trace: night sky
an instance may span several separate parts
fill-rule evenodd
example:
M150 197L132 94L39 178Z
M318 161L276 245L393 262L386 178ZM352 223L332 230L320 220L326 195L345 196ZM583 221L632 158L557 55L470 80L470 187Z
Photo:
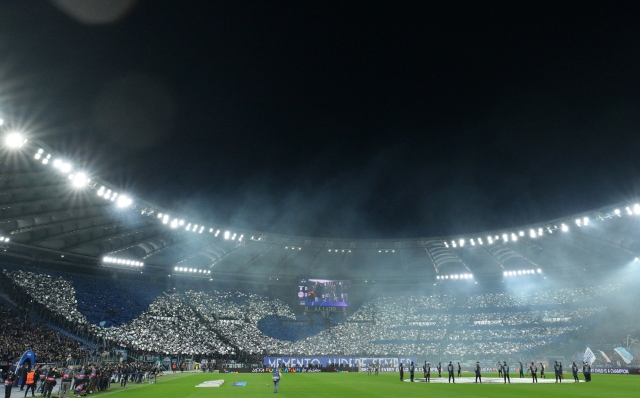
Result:
M12 0L0 4L0 113L11 125L48 144L94 174L118 185L133 195L203 221L259 230L299 235L362 238L404 238L465 233L537 222L636 198L640 173L640 2L458 2L158 1L106 0L112 5L88 18L68 8L75 0Z

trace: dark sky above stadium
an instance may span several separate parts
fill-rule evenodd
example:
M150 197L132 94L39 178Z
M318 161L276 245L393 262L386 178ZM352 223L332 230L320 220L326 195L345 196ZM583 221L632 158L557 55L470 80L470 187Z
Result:
M365 238L396 238L453 234L523 225L635 198L640 170L640 12L638 2L459 2L149 1L18 0L2 2L0 16L0 111L6 119L70 157L96 175L121 186L134 195L203 220L245 228L302 235Z

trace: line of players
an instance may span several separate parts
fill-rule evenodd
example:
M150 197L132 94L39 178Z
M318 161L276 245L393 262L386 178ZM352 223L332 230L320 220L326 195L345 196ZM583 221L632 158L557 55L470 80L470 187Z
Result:
M510 370L505 360L501 364L499 361L496 365L498 372L498 376L504 379L504 384L510 384ZM451 361L447 364L448 380L449 383L455 383L455 379L454 370L457 370L457 376L462 378L462 368L459 362L455 368ZM554 371L556 378L556 383L561 383L564 377L562 362L555 361L554 367ZM537 376L538 368L533 361L527 366L527 372L532 376L532 383L537 383ZM586 382L591 382L591 368L589 362L583 362L583 374ZM425 381L430 383L431 377L431 364L425 360L423 368ZM474 367L475 379L475 383L482 383L482 379L480 363L477 361ZM574 382L579 382L578 373L578 367L574 361L571 368ZM410 381L414 383L415 367L413 360L409 366ZM401 363L399 367L400 381L404 381L404 365ZM520 378L524 378L524 365L519 361L519 374ZM546 379L544 363L540 363L541 377ZM442 374L442 366L439 362L437 368L439 378ZM378 374L379 365L375 367L375 374ZM371 367L369 367L369 374L371 374Z

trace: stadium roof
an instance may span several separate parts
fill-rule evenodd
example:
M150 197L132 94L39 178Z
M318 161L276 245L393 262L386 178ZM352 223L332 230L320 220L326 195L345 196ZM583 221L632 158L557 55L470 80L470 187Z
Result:
M280 235L267 232L235 229L231 226L217 225L179 215L136 197L134 192L128 192L93 175L88 171L80 170L43 143L14 135L5 137L0 174L0 233L5 256L93 267L112 267L136 270L143 269L162 274L175 274L206 278L308 277L361 280L417 280L437 283L461 280L475 281L483 278L538 277L555 273L568 275L609 269L633 262L640 249L637 230L640 217L640 205L626 203L515 228L456 236L420 237L410 239L378 240L359 240Z

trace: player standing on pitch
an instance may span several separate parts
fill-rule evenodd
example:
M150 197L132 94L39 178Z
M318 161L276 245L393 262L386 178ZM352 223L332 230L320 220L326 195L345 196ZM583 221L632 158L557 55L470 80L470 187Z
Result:
M279 382L281 378L281 373L278 367L276 365L273 369L272 375L272 379L274 383L274 393L277 393L278 391L279 386Z
M531 364L529 368L532 376L532 383L537 383L537 368L534 363L535 362L531 362Z

